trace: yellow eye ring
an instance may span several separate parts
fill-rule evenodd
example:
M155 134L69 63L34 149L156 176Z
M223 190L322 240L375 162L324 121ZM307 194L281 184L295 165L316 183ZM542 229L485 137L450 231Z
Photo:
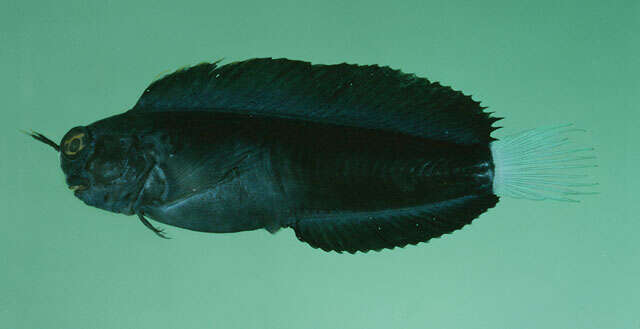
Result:
M63 152L67 155L71 156L75 155L82 150L85 146L85 133L77 133L64 141L62 146Z

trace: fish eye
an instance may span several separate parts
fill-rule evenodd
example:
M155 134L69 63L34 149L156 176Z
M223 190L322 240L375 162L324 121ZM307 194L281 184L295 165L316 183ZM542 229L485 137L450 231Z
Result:
M62 149L65 155L70 156L74 156L78 153L83 150L86 145L86 134L83 132L78 132L71 134L65 138L61 146Z

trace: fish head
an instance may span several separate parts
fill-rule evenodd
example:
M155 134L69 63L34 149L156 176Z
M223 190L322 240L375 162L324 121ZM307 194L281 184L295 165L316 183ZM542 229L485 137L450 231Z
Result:
M151 166L147 156L142 152L135 136L107 129L103 126L95 126L91 125L74 127L67 132L58 145L42 135L33 131L30 135L34 138L51 146L60 153L60 163L69 189L73 191L74 195L88 205L112 212L130 215L135 213L136 203L143 189L146 177Z

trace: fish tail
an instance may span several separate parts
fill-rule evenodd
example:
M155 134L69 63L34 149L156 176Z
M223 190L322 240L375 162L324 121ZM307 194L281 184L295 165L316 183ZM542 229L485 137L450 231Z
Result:
M493 190L496 195L523 199L538 200L552 200L572 202L578 202L574 196L589 194L598 194L592 190L597 183L589 181L588 168L596 167L594 149L590 147L579 147L570 141L568 136L573 133L585 131L573 127L571 123L551 127L531 129L492 142L490 146L495 168L493 183Z

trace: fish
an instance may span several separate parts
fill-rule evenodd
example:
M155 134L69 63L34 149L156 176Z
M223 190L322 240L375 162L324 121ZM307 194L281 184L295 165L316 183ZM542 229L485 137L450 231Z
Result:
M355 253L416 245L461 229L496 205L502 196L528 199L570 201L594 183L575 183L586 176L571 172L591 165L593 148L566 148L567 134L577 131L571 124L532 129L500 139L492 137L498 118L470 96L449 87L387 66L347 64L326 65L282 58L256 58L222 65L218 61L182 68L151 83L130 110L68 131L58 143L33 130L28 135L58 151L66 183L75 196L89 206L137 218L159 237L168 238L164 231L152 225L149 219L179 228L208 233L227 233L263 229L273 233L286 228L292 229L299 240L324 251Z

